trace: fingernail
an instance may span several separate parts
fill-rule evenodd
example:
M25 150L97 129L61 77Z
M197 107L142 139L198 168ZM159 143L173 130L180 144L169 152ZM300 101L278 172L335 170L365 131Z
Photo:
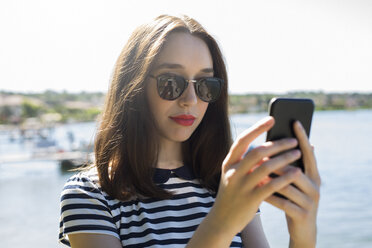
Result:
M266 116L266 117L260 120L259 123L262 124L260 123L265 123L265 125L268 125L272 119L275 119L271 116Z
M303 129L303 127L300 121L297 120L295 123L296 124L298 128Z
M293 156L298 157L301 155L301 154L300 150L297 149L292 151Z

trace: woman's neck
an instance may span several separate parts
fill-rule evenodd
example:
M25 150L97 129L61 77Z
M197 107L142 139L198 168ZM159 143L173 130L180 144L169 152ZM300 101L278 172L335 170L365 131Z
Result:
M162 143L161 141L158 159L157 168L168 169L173 169L181 167L183 165L182 152L182 143L178 142L167 141L163 141Z

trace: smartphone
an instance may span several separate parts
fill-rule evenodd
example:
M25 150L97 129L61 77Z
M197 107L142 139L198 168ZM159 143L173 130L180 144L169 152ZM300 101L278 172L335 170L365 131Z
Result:
M278 140L284 138L296 138L295 133L294 135L293 125L296 120L300 121L304 128L308 137L310 136L310 132L312 120L314 109L314 103L311 99L301 98L272 98L269 104L269 114L274 117L275 121L273 128L268 131L266 141L273 141ZM302 158L290 164L291 165L300 168L304 172L305 170ZM277 175L271 173L270 177L276 177ZM281 194L276 193L276 195L283 197Z

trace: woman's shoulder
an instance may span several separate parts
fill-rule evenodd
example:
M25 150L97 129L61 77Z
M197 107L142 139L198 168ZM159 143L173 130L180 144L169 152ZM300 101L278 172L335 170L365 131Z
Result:
M112 210L112 207L115 200L111 200L109 196L100 188L97 171L94 167L89 169L79 172L69 178L65 184L61 194L60 210L60 227L59 238L62 243L69 245L68 234L81 233L108 234L120 239L114 219L114 214Z
M71 176L67 181L64 186L61 194L63 198L67 196L84 197L84 195L88 195L92 197L99 198L106 198L107 194L105 194L102 190L99 183L99 179L97 169L94 167L90 167Z
M95 187L99 188L100 187L99 183L99 179L98 175L97 168L94 166L87 168L76 173L69 178L66 183L65 186L67 185L82 186L88 186Z

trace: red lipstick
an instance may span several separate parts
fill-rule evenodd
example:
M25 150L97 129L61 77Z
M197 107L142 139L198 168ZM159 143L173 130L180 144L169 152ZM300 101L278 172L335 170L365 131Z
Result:
M191 126L194 122L196 118L192 115L177 115L179 116L174 116L168 117L177 123L183 126Z

